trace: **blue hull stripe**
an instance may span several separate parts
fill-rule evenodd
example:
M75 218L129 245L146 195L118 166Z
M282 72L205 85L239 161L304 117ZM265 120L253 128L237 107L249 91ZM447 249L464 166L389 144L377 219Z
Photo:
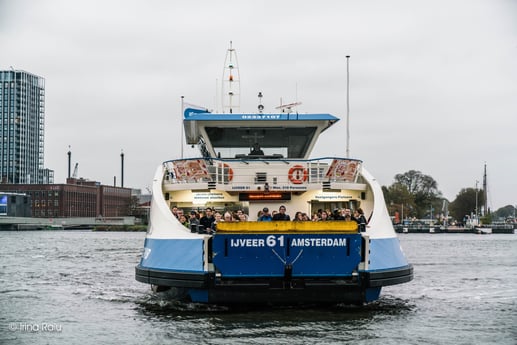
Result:
M162 239L145 239L144 254L141 261L141 266L149 268L170 270L179 271L203 271L203 239L174 239L170 240Z
M379 239L372 239L370 243L370 262L368 271L390 269L407 266L408 262L401 249L398 237L393 238Z
M177 271L204 272L203 262L204 254L202 239L146 239L144 251L141 262L142 267ZM377 239L372 239L370 243L370 258L368 271L372 271L390 269L407 266L408 262L401 249L398 238Z

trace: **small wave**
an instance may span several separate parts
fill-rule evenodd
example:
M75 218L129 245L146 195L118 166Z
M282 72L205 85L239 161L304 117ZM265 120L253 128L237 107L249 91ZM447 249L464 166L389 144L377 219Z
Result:
M188 301L183 298L184 294L182 291L177 291L177 289L171 289L165 292L155 293L151 293L142 296L138 299L134 301L136 304L145 314L150 313L156 315L162 315L182 313L195 313L218 312L225 312L229 310L229 307L225 306L196 303Z
M129 303L134 301L135 296L129 295L123 296L125 295L120 295L116 296L112 295L94 295L87 298L90 299L98 300L116 303Z
M26 292L31 291L28 289L7 289L5 290L0 290L0 294L9 293Z
M72 254L68 255L60 255L55 258L62 260L63 259L70 259L74 260L77 259L91 259L92 257L91 255L83 254Z
M380 299L370 303L360 306L355 306L355 308L361 310L361 311L376 312L394 314L402 313L415 310L416 304L410 299L405 299L389 295L383 295ZM338 307L345 308L349 308L351 306L341 305Z

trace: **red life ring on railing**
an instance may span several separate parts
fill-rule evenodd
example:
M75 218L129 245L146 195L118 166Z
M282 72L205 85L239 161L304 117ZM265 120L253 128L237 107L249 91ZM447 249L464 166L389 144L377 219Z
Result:
M301 165L296 165L292 167L291 167L288 173L288 177L290 181L294 184L301 184L306 181L308 180L308 170L306 169Z
M219 163L219 168L221 168L223 169L222 174L223 176L227 176L228 180L228 182L232 181L233 177L233 170L228 164L224 163ZM225 174L225 169L227 169L227 174Z

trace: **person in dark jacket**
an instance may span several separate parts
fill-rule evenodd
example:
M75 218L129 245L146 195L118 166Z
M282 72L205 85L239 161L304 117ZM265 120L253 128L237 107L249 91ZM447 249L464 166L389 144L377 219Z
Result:
M215 220L215 218L213 215L213 210L209 207L208 206L205 210L205 215L199 220L200 226L201 224L204 228L205 229L210 229L212 224Z
M364 215L363 209L359 208L354 211L354 217L357 223L358 223L359 231L361 232L365 232L366 230L367 221Z
M250 151L250 155L264 155L264 153L261 149L259 144L257 143L255 143L251 152Z
M290 216L284 212L286 212L286 207L283 205L279 207L279 212L274 215L272 219L274 221L290 221Z

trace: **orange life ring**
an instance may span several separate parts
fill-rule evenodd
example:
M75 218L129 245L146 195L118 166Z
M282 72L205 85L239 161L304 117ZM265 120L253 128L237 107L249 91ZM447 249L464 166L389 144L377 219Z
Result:
M288 173L288 177L290 181L294 184L301 184L306 181L308 180L308 169L306 169L301 165L293 165L295 166L291 167Z
M228 178L228 182L232 181L233 177L233 170L228 164L224 163L223 164L219 163L219 168L222 168L223 170L223 176L227 176ZM227 173L226 175L224 169L227 169Z

